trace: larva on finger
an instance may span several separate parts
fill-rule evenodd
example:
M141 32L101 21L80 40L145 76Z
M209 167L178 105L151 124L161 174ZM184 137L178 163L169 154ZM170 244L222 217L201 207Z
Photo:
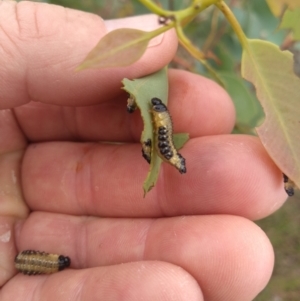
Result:
M61 255L47 253L38 251L30 250L26 250L19 253L15 258L15 266L18 271L26 275L30 275L49 274L57 272L62 270L70 266L71 261L69 257Z

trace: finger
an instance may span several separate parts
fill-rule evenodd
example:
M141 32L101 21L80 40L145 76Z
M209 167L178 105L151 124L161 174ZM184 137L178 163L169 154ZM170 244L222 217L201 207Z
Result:
M163 163L160 177L156 185L144 199L142 187L149 166L141 157L140 145L134 144L127 144L123 145L63 143L56 142L32 145L27 151L24 157L22 169L22 180L25 199L32 210L46 211L79 215L151 217L166 216L173 216L187 214L213 214L222 213L238 215L253 219L259 219L272 213L284 203L286 196L283 187L282 174L273 163L257 138L240 135L221 135L191 139L182 150L181 154L186 158L187 170L186 175L181 175L171 166Z
M74 217L62 215L41 213L34 213L19 229L17 236L17 244L20 249L35 248L43 247L52 251L55 245L62 253L69 255L72 261L72 268L81 268L114 265L127 262L157 260L171 263L184 269L197 281L204 295L204 300L252 300L266 285L271 275L273 266L273 252L270 242L262 230L253 223L241 217L220 215L210 216L200 216L152 219L107 219Z
M61 140L72 140L97 141L101 140L108 141L139 141L141 132L143 127L141 118L139 112L132 114L126 113L126 103L127 95L122 95L119 98L104 102L95 106L83 107L72 107L52 106L41 103L30 103L15 109L19 124L30 141ZM169 107L173 122L175 132L188 132L191 137L197 137L207 135L230 133L234 125L235 117L235 112L233 104L229 96L222 88L212 81L198 75L183 71L175 70L170 70L169 75ZM153 97L157 96L153 91Z
M1 96L0 101L0 108L10 108L22 105L32 101L70 106L95 104L120 94L121 81L124 77L135 78L157 71L167 64L172 59L177 47L177 40L174 31L169 31L151 42L145 54L139 61L128 67L106 69L102 70L91 70L75 73L75 68L81 63L88 53L108 31L104 21L96 15L47 4L26 1L18 3L13 1L2 1L0 13L0 37L1 41L0 56L0 83ZM126 27L137 28L148 31L156 29L158 26L157 15L129 18ZM118 27L117 19L114 26ZM121 24L124 24L124 20L120 20Z
M14 225L17 219L16 217L0 216L0 255L1 253L0 260L0 288L15 274L15 270L13 266L14 258L16 254L15 239L14 232Z
M2 301L25 301L24 296L27 296L26 300L33 300L33 298L44 301L85 300L103 300L126 301L143 300L147 301L160 300L188 301L192 300L199 301L203 300L202 294L195 280L186 272L182 269L171 264L156 262L144 262L140 263L129 263L115 266L89 269L78 271L65 271L49 276L39 276L31 277L19 275L9 282L9 284L1 291L0 296ZM185 285L177 285L183 283Z
M1 139L0 148L0 212L2 216L14 216L25 217L28 211L23 201L20 185L20 165L27 143L17 123L11 110L0 110L0 135Z
M14 273L11 262L13 262L15 254L14 231L14 223L20 218L25 218L28 214L28 208L24 202L20 184L21 177L20 172L20 166L24 151L27 144L25 139L19 128L17 123L11 110L2 110L0 113L0 194L0 277L0 287L10 279Z

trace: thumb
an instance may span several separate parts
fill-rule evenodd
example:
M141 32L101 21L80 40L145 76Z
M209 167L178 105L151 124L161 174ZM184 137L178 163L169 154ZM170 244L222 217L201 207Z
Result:
M111 98L120 93L121 80L125 77L131 78L138 77L157 71L171 60L177 48L177 38L172 30L151 41L146 52L139 61L128 67L86 70L75 74L75 69L90 51L107 32L117 28L125 27L141 29L147 31L152 30L158 27L157 16L151 15L141 16L122 19L105 21L97 15L43 3L4 1L0 1L0 38L1 42L0 53L0 109L10 108L22 105L32 101L36 101L50 104L69 105L88 105L99 103L100 98Z

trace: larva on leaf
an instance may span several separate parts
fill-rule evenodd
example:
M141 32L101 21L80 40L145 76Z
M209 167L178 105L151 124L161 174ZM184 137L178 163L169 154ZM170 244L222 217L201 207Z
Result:
M177 152L188 140L190 136L186 133L171 134L168 136L172 137L171 142L174 149L174 154L172 158L168 159L165 157L169 155L163 156L158 148L158 129L155 128L154 123L154 115L160 114L155 112L155 108L150 100L154 97L161 101L161 103L166 105L168 97L168 75L167 68L162 68L161 70L141 78L133 79L123 79L122 81L124 90L128 93L129 97L127 101L127 110L133 112L137 107L140 114L143 124L143 128L140 139L143 157L150 163L148 172L143 184L144 197L157 183L162 162L165 161L174 166L182 173L186 172L185 161ZM172 124L170 121L170 128L172 128ZM153 95L153 91L155 91L155 95Z
M149 140L143 142L142 145L142 155L145 160L150 164L151 162L151 150L152 144L151 139L147 139Z
M30 275L49 274L57 272L62 270L70 266L71 261L69 257L61 255L47 253L38 251L30 250L26 250L19 253L15 258L15 266L18 271L26 275Z
M127 100L127 111L128 113L132 113L137 109L137 105L135 100L134 97L135 96L130 95L128 99Z
M178 169L181 174L186 173L186 169L185 160L178 152L174 145L173 138L173 129L171 117L167 108L165 104L163 104L161 100L157 98L152 98L151 101L152 109L151 107L151 112L153 119L154 126L155 146L159 156L162 160L174 166Z

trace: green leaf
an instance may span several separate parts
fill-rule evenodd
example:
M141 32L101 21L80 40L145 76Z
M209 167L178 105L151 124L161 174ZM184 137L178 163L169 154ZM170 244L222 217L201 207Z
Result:
M283 11L284 7L286 6L290 9L294 9L298 7L300 7L300 0L266 0L266 1L269 6L271 10L274 15L279 17Z
M123 89L129 93L131 98L135 99L136 103L140 110L144 125L144 128L141 137L141 144L149 139L152 141L152 146L150 170L149 171L146 179L143 185L144 195L152 189L157 181L162 161L158 155L154 146L154 140L152 119L150 111L150 102L152 98L156 97L160 99L167 105L168 95L168 84L167 69L165 68L157 72L145 77L139 79L131 80L125 78L122 82L124 86ZM175 146L179 148L188 140L188 134L175 134L173 137Z
M295 40L300 40L300 7L296 9L291 11L292 10L286 10L283 16L282 21L280 25L280 29L281 28L291 29L293 31L293 35Z
M152 141L152 146L154 141L153 134L153 129L152 118L150 112L150 100L154 97L161 99L163 103L167 104L168 98L168 84L167 69L165 68L157 72L145 77L138 79L130 80L126 78L122 80L123 85L124 85L123 89L129 93L131 98L135 99L136 103L140 110L144 125L144 128L141 137L141 144L149 139ZM146 179L143 186L144 190L144 195L154 186L158 178L160 167L162 161L156 152L154 146L152 149L150 169Z
M249 44L243 53L242 62L242 74L245 78L253 83L256 89L258 99L259 99L264 110L266 118L262 125L256 130L264 146L273 160L282 171L300 187L300 141L299 137L300 129L300 79L293 73L293 55L288 51L281 51L279 47L269 42L257 40L248 40Z
M184 145L189 139L189 134L185 133L176 133L178 134L174 134L173 137L174 145L177 150L181 149Z
M235 73L231 72L224 72L220 71L218 73L225 85L226 90L230 95L234 103L236 111L236 123L235 128L238 133L254 134L254 130L255 126L257 126L259 121L261 121L264 116L262 109L257 99L253 93L250 89L249 85L239 76Z
M266 0L267 3L270 9L275 16L280 16L284 7L285 4L280 1L268 0Z
M135 29L123 28L125 29L119 29L112 31L103 37L91 52L87 56L82 63L78 66L76 70L78 71L89 68L102 68L115 67L126 66L130 65L136 61L141 58L146 49L149 42L153 37L153 34L151 32L147 32Z

